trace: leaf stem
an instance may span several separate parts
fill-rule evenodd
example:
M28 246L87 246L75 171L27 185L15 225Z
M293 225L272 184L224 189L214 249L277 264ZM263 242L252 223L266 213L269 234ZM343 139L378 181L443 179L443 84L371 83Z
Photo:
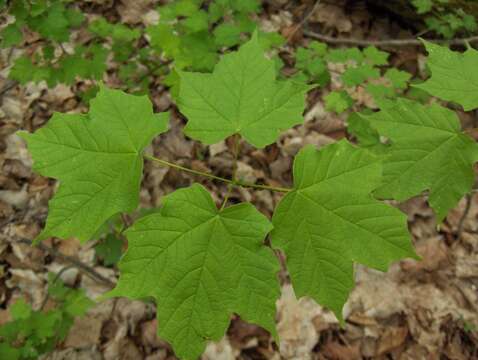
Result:
M233 162L232 177L232 181L236 183L236 176L238 165L238 160L240 145L240 140L239 136L235 135L233 135ZM232 184L228 184L227 191L220 209L221 212L225 207L229 199L233 186Z
M82 262L75 257L62 254L62 253L51 247L42 243L36 244L36 246L40 249L49 253L50 255L58 260L64 261L69 263L73 266L77 268L86 275L95 280L102 282L112 288L116 286L116 283L112 281L98 272L92 267ZM27 239L20 239L19 242L25 244L32 246L32 241Z
M249 183L225 178L221 177L208 173L196 170L189 168L158 158L148 155L144 154L143 157L147 159L157 163L163 166L167 166L173 168L177 170L182 171L196 175L223 182L229 184L233 186L273 191L285 193L292 191L292 189L258 184Z

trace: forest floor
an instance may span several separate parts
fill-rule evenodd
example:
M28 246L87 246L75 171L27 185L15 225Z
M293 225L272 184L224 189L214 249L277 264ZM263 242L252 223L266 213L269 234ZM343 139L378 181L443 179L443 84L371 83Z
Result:
M278 346L265 330L235 318L222 341L209 344L202 359L452 359L478 359L478 194L462 200L439 227L423 195L398 206L407 214L414 244L423 261L405 260L394 264L386 274L356 265L356 286L345 308L346 326L341 328L333 314L308 299L297 300L285 273L281 274L282 296L277 305L277 326L281 342ZM66 285L82 288L93 299L106 292L118 278L117 269L105 266L95 255L94 243L80 244L76 239L44 241L44 247L30 247L24 240L32 240L44 225L48 202L55 190L55 181L31 172L32 161L23 142L14 132L19 129L34 130L43 125L54 112L79 112L88 109L76 96L77 87L57 86L51 89L42 84L13 87L1 95L0 134L0 326L10 320L9 303L23 295L37 309L45 300L48 272L57 273L66 267L61 276ZM154 360L175 359L170 346L156 336L155 308L145 302L117 299L100 302L83 317L76 320L64 342L46 359L145 359ZM321 91L317 90L309 96L305 123L284 133L277 143L260 151L243 144L237 174L244 179L286 186L291 186L291 165L294 154L305 144L324 145L345 137L345 114L339 115L325 111ZM361 39L406 38L415 35L386 15L371 12L362 4L347 8L339 3L321 5L306 20L308 29L321 28L325 33ZM231 170L231 158L227 141L207 147L186 138L181 131L185 121L174 110L170 131L155 142L149 151L200 170L228 176ZM215 194L225 193L225 185L213 183L146 162L141 194L141 206L148 208L158 206L163 195L199 180ZM285 1L277 1L275 12L261 14L261 21L272 21L285 35L293 32L291 47L309 40L297 27L311 3L287 6ZM392 54L390 66L403 67L416 74L424 55L424 49L416 46L384 48ZM252 201L269 217L282 195L264 191L236 189L231 194L231 201ZM166 88L159 86L151 90L151 98L158 112L171 107L171 98ZM83 269L71 265L71 258L81 261L103 277L89 276ZM6 66L0 73L0 89L6 85L7 53L2 52L2 63ZM106 84L114 87L115 79L111 76L104 79ZM463 123L470 122L469 114L460 113ZM45 247L55 248L54 254Z

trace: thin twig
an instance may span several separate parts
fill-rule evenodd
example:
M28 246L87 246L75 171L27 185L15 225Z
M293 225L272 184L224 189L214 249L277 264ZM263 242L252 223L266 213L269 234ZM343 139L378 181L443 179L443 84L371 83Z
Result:
M320 3L320 0L317 0L314 5L310 12L309 11L305 17L301 20L299 24L297 24L288 36L286 42L288 43L299 29L304 25L315 12L318 8Z
M168 65L172 63L172 60L168 60L162 61L158 59L157 61L159 62L155 63L152 63L154 64L150 67L146 64L147 69L145 73L139 77L135 82L139 84L148 77L152 75L153 76L155 76L154 72L158 70L163 66L167 67Z
M5 85L1 90L0 88L0 98L7 92L15 87L19 83L16 81L11 81Z
M478 131L478 127L472 127L474 128L469 128L462 131L465 133L472 133L476 131Z
M239 136L235 135L233 135L233 160L232 181L236 183L236 177L238 166L238 159L240 148L240 140ZM222 211L225 207L228 201L233 188L232 184L229 184L227 190L227 191L220 209Z
M75 265L68 265L64 267L55 275L55 276L52 282L52 284L55 284L62 275L67 271L73 268L77 268L76 267ZM47 303L49 298L50 298L48 290L47 293L39 309L41 311L43 310Z
M140 76L136 81L139 84L141 84L141 82L151 75L154 75L154 72L159 69L164 65L168 65L167 64L159 63L157 64L156 64L151 68L148 67L145 73Z
M419 40L414 38L406 39L375 40L368 40L349 38L339 38L326 35L308 30L304 30L304 35L308 37L323 41L324 42L332 44L337 44L357 46L374 46L378 47L383 46L423 46L423 43ZM470 38L452 39L448 40L438 39L426 39L424 40L440 44L457 45L465 45L468 43L478 42L478 36L468 37Z
M235 186L241 187L258 189L265 190L269 190L273 191L286 193L292 191L292 189L279 187L275 187L266 185L255 184L239 181L235 181L221 177L208 173L192 169L161 159L151 156L147 155L143 155L145 159L151 160L164 166L166 166L182 171L196 175L206 177L211 179L216 180Z
M10 64L11 59L15 49L16 48L12 46L12 48L11 46L7 55L7 64Z
M456 237L459 241L461 239L464 228L464 224L465 220L468 215L471 208L472 198L471 194L467 194L465 198L466 200L465 208L461 217L458 224L456 233Z
M63 254L52 248L42 243L35 245L42 250L45 251L55 258L69 263L77 268L85 274L95 280L97 280L111 287L115 287L115 283L98 272L90 266L82 262L76 258ZM19 242L32 246L32 242L26 239L19 240Z

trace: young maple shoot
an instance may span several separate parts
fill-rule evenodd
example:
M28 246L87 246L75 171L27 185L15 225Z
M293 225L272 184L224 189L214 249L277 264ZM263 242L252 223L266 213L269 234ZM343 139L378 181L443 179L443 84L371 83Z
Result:
M221 0L181 0L162 4L152 11L159 17L158 22L144 27L131 27L120 22L111 23L101 16L90 18L83 14L80 3L69 0L20 0L10 1L0 0L0 4L13 21L0 30L0 48L13 48L24 43L24 28L37 33L40 37L36 43L32 53L24 54L14 60L8 76L23 85L29 82L45 82L50 88L60 84L72 85L79 79L101 80L107 71L107 62L114 62L117 67L117 75L123 87L129 91L144 94L155 77L161 76L164 84L170 87L170 94L176 99L179 86L178 70L211 71L223 50L241 44L259 26L252 16L262 9L258 0L237 1ZM267 33L260 31L261 46L268 48L283 44L285 39L276 32ZM78 27L90 34L85 42L76 38L74 48L66 49L62 44L72 39L71 35ZM95 85L81 93L82 100L87 103L98 90ZM150 46L142 46L142 41L147 41ZM167 66L174 61L174 69Z
M150 297L156 301L159 335L171 343L177 355L185 359L195 359L204 351L207 340L218 340L224 335L233 312L265 328L278 340L274 322L276 301L281 294L278 279L279 264L271 248L265 245L265 238L270 232L272 248L285 253L292 284L298 297L308 296L332 310L343 324L342 309L354 284L354 262L385 271L392 262L404 258L419 259L412 246L405 213L378 199L404 200L429 189L429 200L440 221L471 187L474 163L478 158L477 145L460 130L456 114L438 105L426 106L408 100L380 101L381 110L371 115L353 116L353 127L358 135L358 147L345 140L318 149L308 146L296 155L293 168L294 186L290 189L244 183L191 169L145 154L144 150L155 136L166 131L168 114L153 114L151 103L146 99L101 87L87 115L55 114L45 127L32 134L23 133L34 161L35 171L60 180L59 190L50 202L46 226L37 240L53 236L62 238L75 237L86 242L108 218L119 212L131 212L136 210L144 158L233 186L242 186L286 192L274 213L272 223L250 203L227 206L227 198L219 209L205 187L195 184L163 197L160 210L139 219L124 233L128 239L128 249L119 263L120 276L116 288L104 296L123 296L135 299ZM282 131L302 122L306 94L310 86L290 81L277 81L274 63L266 58L255 35L236 52L225 55L210 74L180 72L179 108L188 120L185 133L207 145L238 134L257 148L276 142ZM449 82L449 93L469 91L466 100L449 95L442 77L454 78L455 64L447 71L442 64L434 70L434 54L429 60L433 76L422 88L447 100L455 100L468 109L478 107L469 85L463 81ZM446 60L478 64L472 51L461 55L440 47L440 52L450 52ZM386 54L370 49L363 53L372 65L380 65L386 60ZM364 55L357 49L346 53L362 62ZM390 74L400 85L409 78ZM344 55L330 50L329 56L332 60Z
M44 311L43 309L35 310L21 298L9 307L12 320L0 326L0 358L7 360L25 360L36 359L52 351L60 341L64 341L76 317L84 315L95 303L87 297L83 289L77 290L66 287L56 276L49 274L48 299L57 304L54 308Z

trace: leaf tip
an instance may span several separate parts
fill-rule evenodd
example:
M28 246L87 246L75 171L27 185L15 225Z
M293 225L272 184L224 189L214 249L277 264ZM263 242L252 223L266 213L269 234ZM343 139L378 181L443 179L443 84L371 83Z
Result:
M253 41L258 42L259 38L259 31L257 27L256 26L253 32L251 37L251 41Z
M16 132L17 137L18 136L25 141L28 142L29 139L32 134L25 130L20 130Z
M410 258L417 261L421 261L424 259L414 251L413 250L413 254L410 255Z
M167 112L156 113L154 114L154 118L158 121L157 126L157 131L160 133L166 132L169 128L170 111L165 111Z
M280 343L280 338L277 331L274 326L274 328L269 330L270 333L273 339L278 346Z
M35 237L32 241L32 246L37 246L44 240L49 236L44 236L44 232L43 230L40 234Z
M336 317L339 323L339 326L342 328L340 329L344 329L346 324L343 315L343 306L341 306L340 309L331 309L334 314Z
M116 286L115 288L99 296L96 300L96 302L100 302L108 300L112 298L118 297L122 296L120 294L116 294Z

